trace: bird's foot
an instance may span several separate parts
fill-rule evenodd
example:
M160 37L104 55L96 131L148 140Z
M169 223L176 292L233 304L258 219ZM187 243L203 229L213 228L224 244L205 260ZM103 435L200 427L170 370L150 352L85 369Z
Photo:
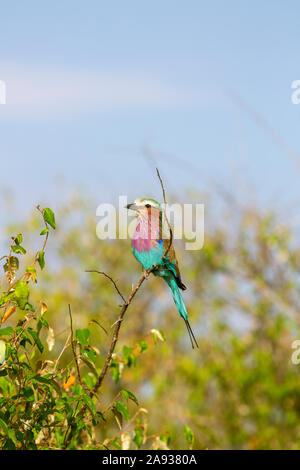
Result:
M147 279L150 275L152 273L158 269L158 265L153 265L153 266L145 271L145 279Z

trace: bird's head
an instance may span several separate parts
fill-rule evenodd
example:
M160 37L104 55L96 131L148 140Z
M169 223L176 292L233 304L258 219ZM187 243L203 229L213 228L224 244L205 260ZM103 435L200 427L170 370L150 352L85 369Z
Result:
M153 199L149 198L141 198L135 200L134 203L130 204L127 205L126 208L135 211L137 216L142 216L147 217L148 213L152 211L156 212L157 211L161 212L162 211L161 207L159 203Z

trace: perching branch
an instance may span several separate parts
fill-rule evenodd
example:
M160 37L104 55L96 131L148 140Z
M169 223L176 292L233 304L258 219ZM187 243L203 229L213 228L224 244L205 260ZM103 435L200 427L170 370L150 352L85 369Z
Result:
M133 299L140 288L144 281L156 268L156 266L143 272L142 275L134 289L132 291L127 300L124 301L118 320L116 321L116 325L114 331L112 341L106 359L105 363L103 367L96 383L91 394L92 395L98 391L106 374L117 342L122 321L127 310Z

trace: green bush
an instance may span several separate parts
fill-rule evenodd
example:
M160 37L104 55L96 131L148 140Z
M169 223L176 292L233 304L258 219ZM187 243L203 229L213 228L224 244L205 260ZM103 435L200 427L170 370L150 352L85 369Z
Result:
M2 321L0 338L5 344L6 359L0 367L0 447L7 449L72 449L150 449L212 449L219 448L262 449L300 449L300 396L299 367L291 362L293 340L300 338L298 317L300 309L299 281L300 249L289 228L278 221L275 215L245 207L225 213L206 227L204 248L198 252L183 252L181 242L176 243L183 279L188 288L184 298L200 349L192 351L182 321L163 282L151 276L137 293L126 314L107 368L106 364L123 302L110 279L86 270L100 270L114 277L126 300L140 277L140 268L132 256L128 240L99 241L95 234L94 202L75 197L56 210L56 218L42 209L25 222L6 227L10 234L15 232L9 252L2 260L3 268L0 303ZM4 355L0 341L0 362ZM106 374L97 388L103 370Z

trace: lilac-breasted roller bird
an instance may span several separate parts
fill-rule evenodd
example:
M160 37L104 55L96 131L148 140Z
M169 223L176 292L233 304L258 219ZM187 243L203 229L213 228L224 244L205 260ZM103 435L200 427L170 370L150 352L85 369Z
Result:
M128 204L125 208L135 211L137 219L135 232L132 238L131 247L134 256L142 266L145 271L155 266L156 268L153 272L154 275L164 279L171 289L174 301L178 311L185 322L193 349L195 344L198 347L194 334L188 320L188 315L180 290L186 290L186 286L182 283L177 260L174 248L165 232L165 224L163 224L163 212L159 203L152 199L136 199L133 204Z

